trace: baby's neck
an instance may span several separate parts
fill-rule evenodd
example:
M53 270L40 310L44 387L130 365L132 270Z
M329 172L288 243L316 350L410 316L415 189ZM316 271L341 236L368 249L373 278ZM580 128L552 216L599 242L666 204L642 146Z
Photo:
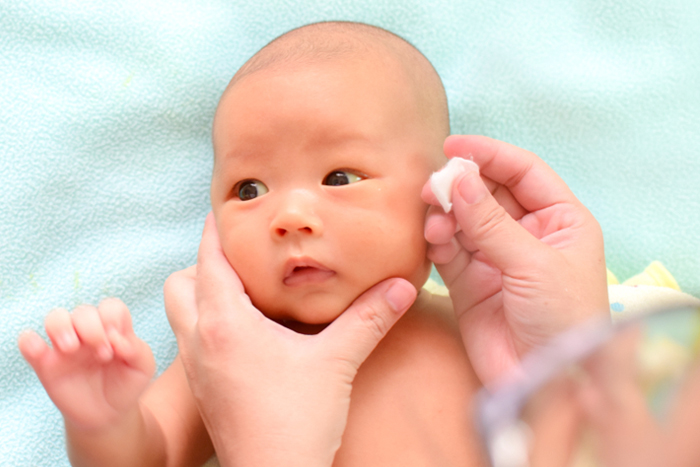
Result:
M325 324L310 324L302 323L297 321L289 320L283 320L278 323L291 330L301 334L312 335L317 334L327 327L329 323Z

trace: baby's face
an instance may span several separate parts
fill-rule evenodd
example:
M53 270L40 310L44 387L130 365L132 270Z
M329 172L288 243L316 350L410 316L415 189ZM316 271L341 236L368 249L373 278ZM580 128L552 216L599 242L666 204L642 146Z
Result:
M254 305L272 319L318 324L331 322L368 288L389 277L404 277L420 288L429 272L423 229L426 207L420 198L421 187L440 163L441 139L422 122L408 85L378 61L340 60L320 65L300 66L283 71L260 71L246 77L229 89L220 102L214 129L215 168L211 189L211 200L224 253L240 277Z

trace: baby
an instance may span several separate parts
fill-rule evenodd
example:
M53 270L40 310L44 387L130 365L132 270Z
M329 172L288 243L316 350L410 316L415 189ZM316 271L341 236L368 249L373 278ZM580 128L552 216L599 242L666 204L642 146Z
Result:
M293 30L265 46L237 72L221 98L213 123L214 166L210 198L222 249L254 306L269 318L299 332L314 333L335 320L366 290L392 276L406 279L420 292L415 302L362 365L354 379L348 421L333 465L478 465L481 456L468 408L475 391L514 363L521 354L577 319L607 308L602 242L596 222L544 163L532 155L489 139L450 138L447 102L440 78L424 56L404 40L379 28L351 23L321 23ZM23 335L19 346L65 419L70 459L77 465L202 465L215 451L190 389L180 357L149 386L155 365L149 347L133 334L127 308L114 298L99 305L51 312L45 323L53 350L35 334ZM483 183L476 172L455 181L454 213L444 214L425 181L446 162L448 157L472 157L482 169ZM451 299L423 291L433 260L451 291Z

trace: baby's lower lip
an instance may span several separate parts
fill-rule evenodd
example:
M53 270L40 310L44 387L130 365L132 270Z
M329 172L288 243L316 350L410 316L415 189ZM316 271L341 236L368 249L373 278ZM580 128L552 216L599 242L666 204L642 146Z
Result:
M320 283L334 276L335 272L330 270L326 270L313 267L298 267L288 276L282 282L287 286L296 286Z

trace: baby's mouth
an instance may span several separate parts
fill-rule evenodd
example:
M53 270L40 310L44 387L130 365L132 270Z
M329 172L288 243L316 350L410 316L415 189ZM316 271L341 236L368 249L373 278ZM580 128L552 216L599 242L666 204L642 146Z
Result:
M296 286L320 283L334 276L335 272L327 268L321 264L309 258L292 258L286 263L285 272L283 283L288 286Z

